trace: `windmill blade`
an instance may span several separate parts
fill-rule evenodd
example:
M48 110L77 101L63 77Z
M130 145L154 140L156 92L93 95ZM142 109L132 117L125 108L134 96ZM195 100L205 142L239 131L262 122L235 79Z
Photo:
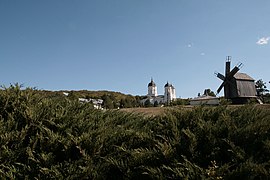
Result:
M227 78L229 79L233 77L240 69L242 67L242 63L239 64L233 68L231 72L228 74Z
M225 80L220 86L217 91L217 93L218 95L224 86L225 84Z
M216 73L216 76L220 79L224 81L225 80L225 76L220 73Z

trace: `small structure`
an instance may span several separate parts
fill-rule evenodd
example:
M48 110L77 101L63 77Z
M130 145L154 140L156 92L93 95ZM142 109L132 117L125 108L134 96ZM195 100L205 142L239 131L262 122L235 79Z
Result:
M249 99L254 98L256 98L255 80L248 75L244 73L238 73L238 72L242 66L242 63L240 63L231 70L230 69L230 63L231 58L227 56L227 60L225 70L225 76L220 73L215 73L217 77L223 81L219 88L218 87L217 93L219 93L224 87L224 97L231 100L233 104L242 104L247 103Z
M89 98L91 99L79 98L79 102L84 103L92 103L94 108L97 109L104 109L102 108L103 100L101 99L93 99Z
M68 94L70 93L64 92L62 93L66 96L70 95Z
M196 97L190 100L190 105L219 105L219 98L217 97L208 95L206 89L205 91L206 92L202 95L199 94L198 97Z

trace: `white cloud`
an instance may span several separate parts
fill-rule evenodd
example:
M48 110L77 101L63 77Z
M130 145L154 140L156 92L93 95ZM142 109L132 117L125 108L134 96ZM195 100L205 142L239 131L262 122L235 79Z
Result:
M199 55L204 56L206 54L203 52Z
M192 43L194 42L190 42L186 45L188 48L192 48L194 44Z
M261 45L269 44L268 43L268 42L270 39L270 37L263 37L259 39L256 43L256 44Z

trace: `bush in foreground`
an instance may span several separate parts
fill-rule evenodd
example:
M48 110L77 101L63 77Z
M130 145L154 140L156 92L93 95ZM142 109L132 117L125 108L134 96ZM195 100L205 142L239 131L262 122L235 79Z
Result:
M184 178L191 179L267 179L270 175L270 111L266 109L260 109L255 106L245 106L237 108L229 108L225 106L206 108L208 107L200 107L189 110L177 109L168 111L165 116L147 117L136 114L125 113L120 111L102 111L94 110L90 104L83 104L65 97L45 98L40 95L37 90L29 88L21 90L19 86L11 86L0 91L0 178L21 179L25 178L32 179L113 179L180 179Z

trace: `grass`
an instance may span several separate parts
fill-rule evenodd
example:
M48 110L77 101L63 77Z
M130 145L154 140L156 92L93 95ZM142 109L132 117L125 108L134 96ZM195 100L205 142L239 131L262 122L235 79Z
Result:
M148 116L161 116L166 114L166 112L172 109L177 109L190 110L195 107L189 106L176 106L172 107L149 107L145 108L141 107L135 108L124 108L119 110L121 111L130 113L141 114Z
M166 112L174 109L189 110L191 110L197 107L198 106L194 106L186 105L185 106L181 106L165 107L151 107L143 108L145 107L129 108L124 108L119 110L121 111L131 113L140 114L148 116L160 116L165 115ZM264 104L260 105L260 104L253 105L260 109L270 110L270 104ZM228 105L225 107L232 109L237 109L237 108L245 106L246 105ZM217 106L208 106L208 108L217 108Z

